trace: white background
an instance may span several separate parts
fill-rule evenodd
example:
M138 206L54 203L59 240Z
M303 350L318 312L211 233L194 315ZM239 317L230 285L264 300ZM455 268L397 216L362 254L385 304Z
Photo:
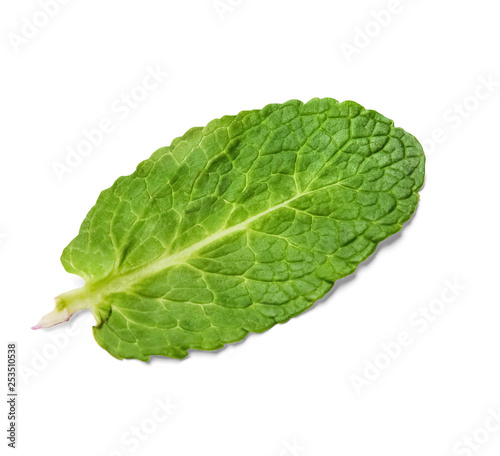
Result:
M498 229L499 123L500 83L498 1L489 0L382 0L362 1L221 0L217 10L212 0L173 1L69 0L48 18L37 0L3 1L0 12L1 53L0 226L1 327L4 359L8 340L18 342L18 454L108 456L139 455L296 456L353 455L416 456L470 454L499 455L500 425L493 422L500 409ZM138 163L188 129L221 116L295 98L306 101L314 97L352 99L387 116L421 140L428 154L426 180L417 214L399 236L380 245L375 255L353 277L337 282L332 293L306 314L216 353L193 353L184 361L156 359L149 363L116 360L93 341L90 314L77 315L70 323L41 332L29 328L53 307L52 297L81 285L81 280L66 273L58 260L100 192L119 176L132 173ZM95 129L108 117L115 128L78 163L67 152L85 139L83 131ZM168 74L131 110L123 109L122 94L138 93L146 73L158 66ZM68 159L72 166L59 180L54 165ZM398 349L393 343L405 332L412 342ZM172 405L167 419L157 403L168 399ZM2 433L7 427L5 400L1 400ZM383 343L391 345L394 360L384 354ZM138 427L143 441L131 435ZM449 282L461 287L451 294Z

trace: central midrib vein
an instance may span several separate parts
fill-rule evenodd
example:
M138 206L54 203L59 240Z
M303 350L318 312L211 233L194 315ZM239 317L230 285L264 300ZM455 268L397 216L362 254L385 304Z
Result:
M289 199L253 216L240 223L226 229L218 231L202 240L172 255L162 256L150 264L120 275L111 276L106 282L105 288L107 292L120 291L123 289L120 285L128 285L136 283L149 276L151 276L174 265L185 262L193 253L214 242L231 234L244 229L253 222L266 215L274 211L287 206L294 201L317 191L338 185L345 179L333 183L304 193L300 193Z

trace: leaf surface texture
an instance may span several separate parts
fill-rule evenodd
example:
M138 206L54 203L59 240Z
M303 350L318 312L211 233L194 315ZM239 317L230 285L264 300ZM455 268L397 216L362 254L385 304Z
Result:
M214 120L205 127L194 128L141 163L133 174L118 179L110 189L104 190L82 224L79 234L63 252L62 262L66 270L85 278L87 291L102 317L93 332L97 342L117 358L135 358L147 361L152 354L182 359L190 349L213 350L243 339L249 332L260 333L305 311L330 290L335 281L354 272L358 264L370 256L379 242L400 230L416 209L424 176L424 153L418 141L388 119L353 102L340 103L332 99L314 99L305 104L295 100Z

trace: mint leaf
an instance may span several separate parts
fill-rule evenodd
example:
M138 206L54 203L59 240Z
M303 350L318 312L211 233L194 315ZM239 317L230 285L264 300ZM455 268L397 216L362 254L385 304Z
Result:
M103 191L83 222L79 234L64 251L61 259L65 269L86 279L85 287L56 297L56 309L38 324L42 328L67 320L74 312L89 307L98 320L93 333L97 342L117 358L136 358L146 362L152 354L183 359L190 349L213 350L243 339L250 332L260 333L305 311L332 288L335 281L354 272L358 264L370 256L379 242L400 230L416 209L424 176L424 153L417 140L383 116L349 101L340 103L332 99L314 99L305 104L296 100L214 120L205 127L194 128L140 164L132 175L119 178L110 189Z

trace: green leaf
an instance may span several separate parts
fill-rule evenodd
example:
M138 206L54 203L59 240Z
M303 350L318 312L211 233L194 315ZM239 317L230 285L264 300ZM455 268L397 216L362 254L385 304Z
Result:
M64 251L61 259L65 269L86 279L85 287L56 297L56 309L41 321L40 328L64 321L81 308L90 308L98 321L93 333L97 342L118 359L135 358L145 361L152 355L186 358L189 349L215 350L246 337L249 332L260 333L305 311L332 288L335 281L354 272L360 262L371 256L379 242L400 230L416 209L424 176L424 152L416 139L383 116L349 101L340 103L332 99L314 99L305 104L295 100L214 120L205 127L194 128L141 163L132 175L119 178L110 189L103 191L83 222L79 234Z

